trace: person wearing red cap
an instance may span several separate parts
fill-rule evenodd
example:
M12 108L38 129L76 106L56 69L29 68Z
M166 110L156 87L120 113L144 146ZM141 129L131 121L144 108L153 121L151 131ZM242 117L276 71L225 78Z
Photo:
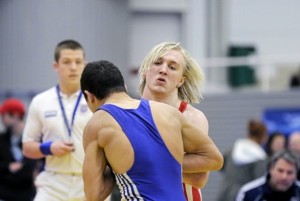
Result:
M34 178L34 174L36 167L36 161L27 158L23 156L22 151L21 135L24 127L24 123L25 107L22 101L18 99L14 98L9 98L4 101L0 108L1 117L4 130L0 135L0 200L28 201L32 200L35 194Z
M82 142L83 130L87 122L92 115L80 90L80 80L81 74L85 66L85 53L81 44L74 40L64 40L57 44L54 53L54 58L53 67L58 76L58 84L36 95L32 100L30 104L23 134L23 152L25 156L36 159L45 158L45 164L44 169L37 177L35 181L37 188L37 192L34 201L43 201L58 200L63 201L70 200L75 201L83 200L84 196L82 174L82 168L84 157L84 152Z
M23 103L23 102L18 99L14 98L10 98L6 100L5 100L0 108L0 113L2 114L6 114L8 113L18 115L18 116L23 118L25 113L25 107Z

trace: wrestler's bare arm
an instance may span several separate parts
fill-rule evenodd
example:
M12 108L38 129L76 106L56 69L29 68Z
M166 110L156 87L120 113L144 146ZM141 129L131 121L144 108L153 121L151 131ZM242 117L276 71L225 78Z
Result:
M184 148L186 153L184 158L183 165L183 173L193 173L206 172L215 170L219 170L223 164L223 159L222 155L211 138L207 135L207 131L204 129L194 125L194 123L190 122L187 118L183 118L183 130L182 128Z
M183 173L183 182L192 186L200 189L204 188L208 180L209 174L209 172L203 172L201 173Z
M103 148L99 147L98 139L98 135L101 135L101 127L99 118L94 118L99 115L94 115L88 123L85 128L83 136L83 144L85 153L85 157L83 165L83 172L84 190L86 197L87 201L101 200L105 200L105 198L109 196L113 189L114 184L115 184L113 176L110 169L107 165L106 159L104 153Z
M195 108L190 105L189 104L184 114L185 117L193 124L202 128L203 133L207 135L208 135L209 126L208 121L204 113L201 111ZM187 173L183 172L183 179L184 183L191 185L198 188L203 188L206 184L208 180L209 174L209 172L189 173ZM190 159L188 158L186 157L186 159ZM189 163L184 163L187 164Z

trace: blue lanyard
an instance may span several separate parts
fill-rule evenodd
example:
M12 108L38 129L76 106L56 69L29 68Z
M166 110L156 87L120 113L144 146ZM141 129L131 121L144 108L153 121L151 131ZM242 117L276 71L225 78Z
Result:
M66 126L68 131L69 137L71 137L72 129L74 124L75 116L77 109L79 105L80 100L82 96L82 95L81 91L77 99L74 110L73 111L71 122L71 125L69 125L68 121L63 104L62 99L60 95L60 89L58 84L56 87L56 90L60 106L63 116L65 125Z

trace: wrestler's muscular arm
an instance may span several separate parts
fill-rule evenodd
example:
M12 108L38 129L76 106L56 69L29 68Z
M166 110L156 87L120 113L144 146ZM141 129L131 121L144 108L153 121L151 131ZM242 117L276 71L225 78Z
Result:
M94 117L98 115L94 115L88 123L85 128L83 136L83 144L85 152L85 157L83 165L83 172L84 190L86 197L87 201L101 201L108 197L112 191L115 184L114 178L112 174L111 169L108 167L103 148L99 146L99 137L106 129L102 127L103 126L98 123L102 121Z
M191 122L193 125L198 126L202 129L203 133L203 134L208 135L209 127L208 121L204 113L190 105L188 105L186 109L183 113L187 120ZM208 180L209 174L209 172L189 173L184 173L185 167L183 167L183 182L198 188L203 188L206 184ZM185 157L184 160L188 159L189 158ZM186 164L185 161L184 164Z
M183 140L185 152L186 152L183 163L183 171L185 175L185 180L195 187L200 186L193 183L194 179L187 180L192 176L187 176L187 174L197 174L201 172L206 172L215 170L219 170L223 164L223 159L222 155L216 146L207 133L208 127L204 128L200 126L195 126L194 122L187 118L183 118Z

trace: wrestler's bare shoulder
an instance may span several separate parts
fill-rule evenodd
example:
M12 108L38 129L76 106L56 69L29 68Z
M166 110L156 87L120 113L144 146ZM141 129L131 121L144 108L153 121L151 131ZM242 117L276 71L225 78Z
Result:
M204 129L208 134L208 121L205 114L200 110L196 108L190 104L188 104L186 109L183 113L184 116L192 123L199 126L200 127L204 128Z
M196 108L190 104L188 104L184 112L183 113L184 115L188 117L188 116L192 116L194 119L196 115L197 118L198 117L202 117L206 115L201 111L202 110Z

